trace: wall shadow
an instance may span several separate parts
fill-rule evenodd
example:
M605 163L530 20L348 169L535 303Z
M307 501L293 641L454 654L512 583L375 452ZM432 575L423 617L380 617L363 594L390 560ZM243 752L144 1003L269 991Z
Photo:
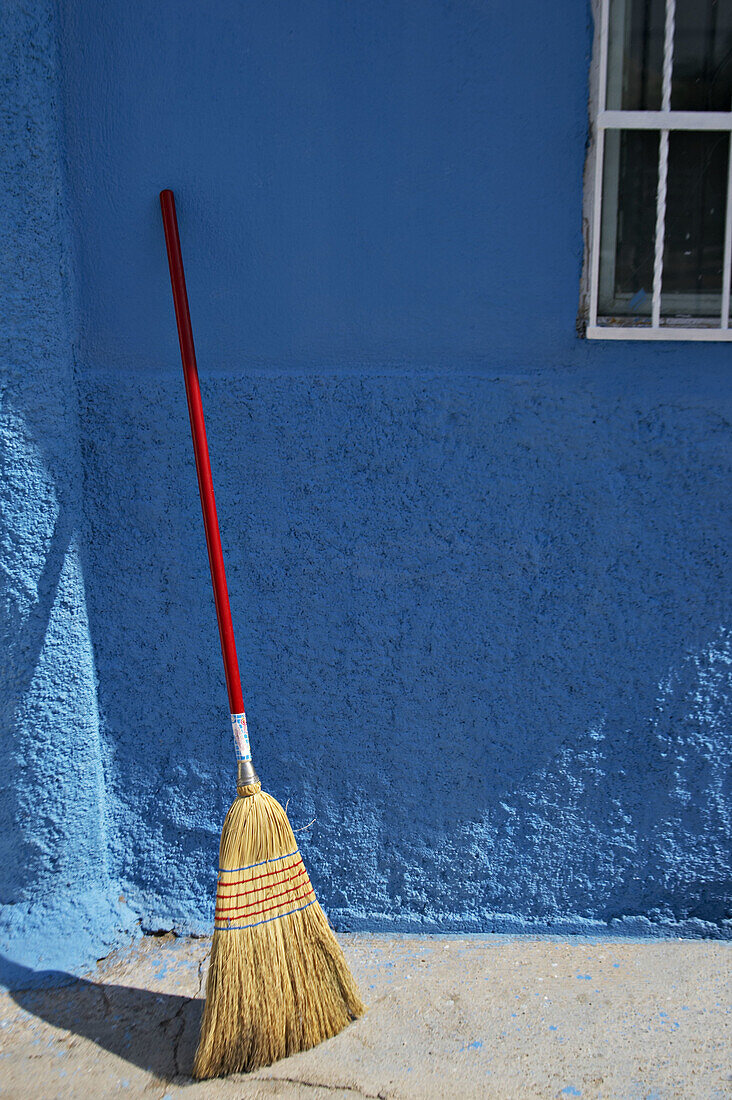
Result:
M90 1040L103 1049L163 1079L179 1076L190 1076L199 1032L204 1000L198 998L159 993L146 989L91 981L60 971L35 971L0 956L0 972L14 1002L21 1008L49 1024Z
M74 518L69 507L62 505L48 543L37 585L37 600L29 609L19 608L12 598L0 600L0 637L4 654L3 668L0 677L0 721L4 735L0 739L0 791L0 863L5 869L0 895L5 905L21 900L27 888L28 867L37 863L38 855L34 839L28 832L26 805L28 798L28 769L20 748L29 738L23 707L39 663L60 581L74 532Z

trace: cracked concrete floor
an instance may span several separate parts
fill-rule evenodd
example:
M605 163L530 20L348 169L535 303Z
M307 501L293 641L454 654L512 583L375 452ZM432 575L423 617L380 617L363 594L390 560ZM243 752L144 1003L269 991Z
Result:
M246 1100L273 1097L336 1098L418 1098L599 1097L653 1100L732 1097L730 1014L730 944L710 941L651 941L461 937L352 935L339 937L369 1008L366 1016L324 1045L254 1073L208 1082L193 1082L189 1075L202 1007L201 992L210 940L152 936L102 961L95 972L63 987L0 993L0 1096L28 1100L120 1096L153 1100Z

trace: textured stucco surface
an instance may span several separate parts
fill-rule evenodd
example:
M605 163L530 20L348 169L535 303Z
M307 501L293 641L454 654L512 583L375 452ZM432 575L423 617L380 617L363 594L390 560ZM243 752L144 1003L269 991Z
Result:
M677 399L661 407L658 393L617 402L610 417L606 396L578 377L570 395L562 379L238 379L226 376L205 382L232 599L249 699L255 758L270 790L289 803L295 824L317 823L300 837L329 914L342 927L499 929L609 921L640 928L648 919L697 931L723 929L729 896L728 746L725 739L732 651L724 622L727 430L717 411ZM230 794L229 747L220 709L217 644L178 379L126 383L96 375L82 403L94 580L89 595L118 816L111 838L118 845L126 894L146 917L193 927L210 918L212 885L219 824ZM182 438L163 458L157 425L178 420Z
M5 615L1 900L8 953L29 965L76 965L125 927L209 929L218 833L232 790L232 752L157 202L160 186L176 189L244 689L257 765L269 790L286 801L305 853L315 888L340 929L621 931L729 935L732 910L730 763L730 384L728 347L592 345L574 336L582 245L580 216L589 39L587 12L567 1L561 19L537 2L514 18L477 4L361 5L234 3L91 4L60 5L57 60L54 5L15 4L2 32L8 126L2 248L14 291L4 325L2 580Z
M40 4L11 4L4 7L0 43L2 141L0 145L1 194L0 281L2 285L0 415L0 647L0 932L4 947L18 959L49 965L87 961L112 941L125 921L115 911L115 892L109 875L106 819L107 805L99 731L94 660L89 628L82 549L84 541L77 399L73 379L68 244L60 167L55 25L52 10Z

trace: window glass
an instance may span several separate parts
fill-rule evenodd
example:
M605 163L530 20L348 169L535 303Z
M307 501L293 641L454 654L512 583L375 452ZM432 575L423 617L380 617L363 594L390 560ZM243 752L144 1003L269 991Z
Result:
M672 81L671 106L672 110L700 110L729 111L732 106L732 2L728 0L676 0L675 16L674 59Z
M723 277L724 237L729 137L727 133L677 131L669 133L669 150L661 311L663 316L719 316Z
M611 0L609 18L607 108L613 110L660 110L662 105L662 79L665 25L665 0Z
M598 305L600 314L623 316L650 316L652 304L659 137L658 131L626 130L606 132L605 149L599 292Z

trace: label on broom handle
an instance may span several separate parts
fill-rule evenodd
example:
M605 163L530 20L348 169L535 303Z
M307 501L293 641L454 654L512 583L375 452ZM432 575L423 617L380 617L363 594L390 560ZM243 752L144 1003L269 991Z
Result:
M231 714L232 729L236 748L236 754L237 760L246 761L251 761L251 752L245 713L238 714Z

